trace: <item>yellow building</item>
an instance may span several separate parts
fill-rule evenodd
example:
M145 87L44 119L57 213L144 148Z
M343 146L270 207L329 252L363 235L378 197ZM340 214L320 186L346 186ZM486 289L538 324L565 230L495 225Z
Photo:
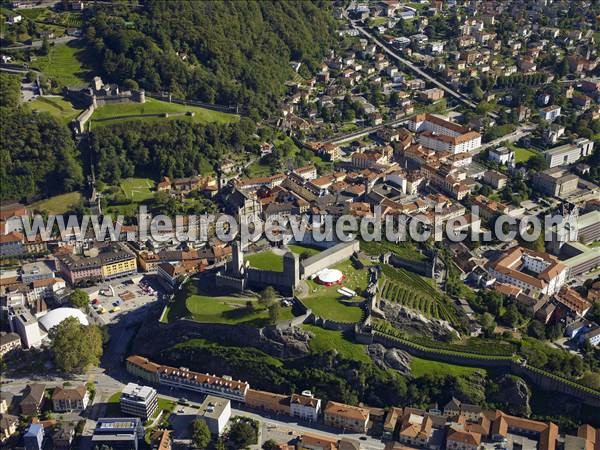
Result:
M133 255L129 255L129 257L124 257L124 259L120 259L115 261L103 261L101 268L101 274L104 279L109 279L114 278L131 273L137 271L137 266L136 257Z

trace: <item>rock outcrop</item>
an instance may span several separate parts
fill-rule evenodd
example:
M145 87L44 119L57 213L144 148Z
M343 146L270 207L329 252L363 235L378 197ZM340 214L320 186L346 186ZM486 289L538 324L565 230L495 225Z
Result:
M207 339L226 344L244 347L254 347L272 356L285 359L302 357L310 353L308 344L310 340L310 334L299 328L290 328L278 329L274 327L257 328L249 325L240 324L236 325L204 323L200 323L189 320L180 320L170 324L161 324L155 321L149 322L142 326L132 343L131 352L149 357L157 355L162 349L171 347L187 340L197 338Z
M408 375L412 372L410 366L412 358L407 352L396 348L387 348L380 344L372 344L367 347L368 354L377 366L383 369L391 368L399 372L404 375Z
M381 300L379 307L384 312L385 316L395 327L406 331L410 334L417 334L426 335L436 339L446 336L450 333L457 332L450 325L442 321L430 319L415 311L405 307L399 304L383 300Z
M500 402L506 405L503 409L510 414L521 416L529 416L531 412L530 403L531 392L529 388L524 380L516 376L510 375L504 375L499 381L499 388L498 392L491 395L490 400L494 402Z

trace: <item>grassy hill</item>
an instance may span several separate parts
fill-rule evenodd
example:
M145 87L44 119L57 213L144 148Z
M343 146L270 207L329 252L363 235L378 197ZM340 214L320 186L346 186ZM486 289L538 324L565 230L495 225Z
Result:
M145 103L126 103L105 105L97 109L92 116L91 120L93 128L127 120L165 120L164 114L185 114L185 115L175 115L168 118L169 119L187 120L195 123L206 123L210 122L223 123L233 123L239 121L239 116L234 114L229 114L198 107L160 101L152 98L148 98ZM191 113L195 114L192 116L185 113Z
M57 118L62 123L66 125L80 114L81 110L76 108L68 101L60 97L45 97L38 97L28 104L32 111L42 112L46 112Z

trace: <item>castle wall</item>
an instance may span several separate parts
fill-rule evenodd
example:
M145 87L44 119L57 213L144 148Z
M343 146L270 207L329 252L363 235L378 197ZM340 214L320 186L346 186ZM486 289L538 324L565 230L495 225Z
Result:
M342 261L349 259L354 253L359 251L360 247L360 242L356 240L349 242L342 242L318 254L304 260L301 263L300 275L305 279L318 272L326 268L337 264Z

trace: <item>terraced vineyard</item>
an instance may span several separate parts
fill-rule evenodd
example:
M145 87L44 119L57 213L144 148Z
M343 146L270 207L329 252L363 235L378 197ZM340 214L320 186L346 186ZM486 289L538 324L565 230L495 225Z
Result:
M397 269L387 265L383 265L383 275L380 282L379 291L380 297L386 300L399 303L406 307L420 312L427 317L444 320L452 324L457 323L456 311L446 298L435 287L422 277L402 269Z

